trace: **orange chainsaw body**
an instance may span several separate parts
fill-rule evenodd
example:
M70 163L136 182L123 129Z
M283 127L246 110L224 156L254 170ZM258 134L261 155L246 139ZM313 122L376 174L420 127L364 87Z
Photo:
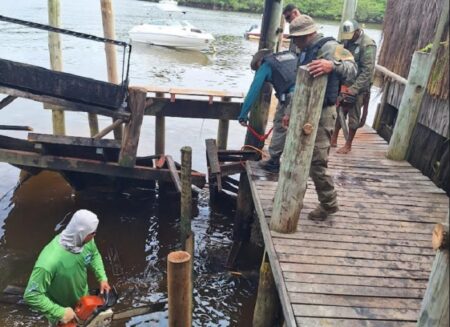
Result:
M93 315L96 309L104 305L105 301L101 296L91 295L87 295L80 298L80 299L76 305L74 311L76 315L80 321L85 321ZM58 327L77 327L77 322L74 320L70 322L65 324L58 324Z

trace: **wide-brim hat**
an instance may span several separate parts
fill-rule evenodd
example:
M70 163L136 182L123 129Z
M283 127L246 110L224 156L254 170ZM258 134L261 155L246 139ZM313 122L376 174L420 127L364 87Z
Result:
M260 50L254 54L250 64L251 69L255 71L260 67L257 67L260 61L261 60L266 56L272 53L272 50L264 48Z
M308 35L318 31L318 27L310 16L306 15L301 15L297 17L290 23L289 28L289 38L300 36Z

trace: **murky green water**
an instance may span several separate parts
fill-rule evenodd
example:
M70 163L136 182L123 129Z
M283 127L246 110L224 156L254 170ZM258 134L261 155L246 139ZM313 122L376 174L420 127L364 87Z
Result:
M8 284L24 286L40 250L56 233L60 232L67 216L79 208L87 208L97 213L101 221L96 240L102 254L111 283L117 287L121 296L117 309L147 304L155 304L155 312L126 322L116 322L116 326L167 326L166 259L168 253L179 248L178 203L172 199L164 199L156 193L140 199L87 194L75 195L62 178L55 174L44 173L30 179L16 189L20 170L0 162L0 291ZM130 72L131 84L215 89L220 90L246 91L252 78L248 63L257 46L256 42L244 40L243 33L251 25L260 22L260 14L227 13L187 8L186 18L200 28L213 33L216 38L216 54L208 54L134 44ZM257 284L255 278L235 278L223 267L231 245L233 210L233 203L223 202L221 210L214 211L208 205L207 194L201 194L197 204L198 209L192 222L196 237L194 299L194 326L250 326ZM212 120L168 118L166 122L166 151L179 160L179 148L189 144L193 149L193 168L206 172L204 139L216 137L217 122ZM0 57L48 67L47 33L0 22ZM62 36L64 71L106 80L106 69L103 46L93 42ZM76 1L61 1L61 27L102 36L100 1L80 0ZM32 126L37 133L51 133L51 116L49 110L42 110L42 104L24 100L17 100L0 112L0 121L4 124L20 124ZM163 15L153 4L134 0L115 0L116 27L118 39L128 40L127 31L134 25L150 21ZM1 0L0 14L41 23L47 23L47 1ZM23 306L0 304L0 326L47 326L46 322ZM89 132L86 113L70 113L66 114L67 135L88 136ZM139 155L151 155L154 150L154 120L147 116L144 121L139 148ZM233 121L230 125L229 148L239 149L242 145L245 130ZM238 263L241 270L258 269L258 254L254 251ZM323 33L336 35L336 24L323 23ZM1 134L26 138L24 132L10 132ZM111 123L109 118L99 117L101 128ZM108 261L108 253L117 253L119 260ZM378 40L378 30L368 30Z

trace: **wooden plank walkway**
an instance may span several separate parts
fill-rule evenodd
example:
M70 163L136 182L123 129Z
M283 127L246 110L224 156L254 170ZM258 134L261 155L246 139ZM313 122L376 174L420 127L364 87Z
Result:
M449 203L447 195L407 162L398 162L387 160L384 155L388 144L367 126L358 131L351 154L339 155L332 148L329 164L338 194L340 210L323 222L315 222L307 219L307 215L318 203L313 183L309 180L303 208L296 233L282 234L270 231L268 225L272 212L273 200L277 185L277 175L260 170L256 162L246 162L253 197L266 247L282 303L287 326L391 327L415 327L435 253L431 247L431 235L434 224L446 220Z

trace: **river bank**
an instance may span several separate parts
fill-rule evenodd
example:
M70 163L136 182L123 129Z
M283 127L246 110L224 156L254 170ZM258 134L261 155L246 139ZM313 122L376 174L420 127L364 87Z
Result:
M227 0L179 0L178 4L185 6L205 9L227 11L247 12L252 13L263 13L264 0L245 1ZM294 0L286 3L292 3L298 6L302 12L311 16L317 19L339 21L341 17L343 4L343 0L339 0L331 2L322 0L305 0L300 3ZM359 0L358 7L356 15L356 19L360 22L367 23L374 23L379 24L383 22L384 13L386 4L386 0Z

